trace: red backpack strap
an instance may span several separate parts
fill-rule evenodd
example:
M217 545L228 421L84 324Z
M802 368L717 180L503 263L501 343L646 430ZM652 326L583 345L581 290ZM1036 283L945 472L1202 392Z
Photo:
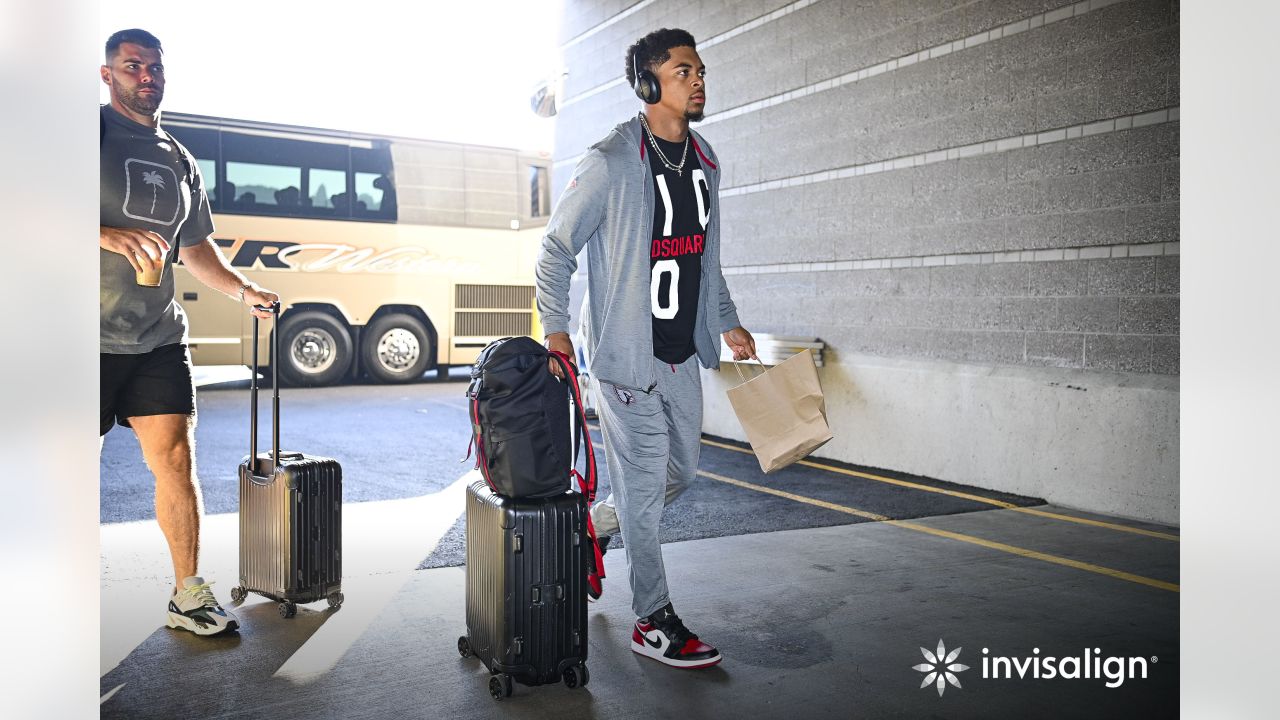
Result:
M575 437L575 451L571 475L578 483L579 491L585 496L588 510L595 501L597 485L597 475L593 444L588 430L584 404L581 398L577 369L567 355L558 351L549 351L553 358L558 362L565 374L565 379L569 386L570 397L575 408L578 422ZM586 515L586 528L598 575L601 579L605 577L602 553L597 542L597 537L589 511ZM579 473L577 467L578 447L577 442L580 437L586 450L586 477Z
M565 354L557 351L550 351L551 355L557 360L565 374L566 381L569 387L570 397L576 410L577 424L577 432L575 432L575 455L571 472L578 479L581 490L586 496L589 504L595 501L597 479L596 474L596 464L593 445L588 431L584 405L581 398L576 366L569 359ZM586 474L585 479L576 469L578 452L577 442L580 438L586 450Z
M493 492L497 494L498 490L489 473L487 460L485 456L481 426L479 416L479 398L472 398L470 412L472 417L473 429L472 442L475 446L476 456L476 468L480 469L483 477ZM469 444L467 457L463 461L470 457L471 445Z

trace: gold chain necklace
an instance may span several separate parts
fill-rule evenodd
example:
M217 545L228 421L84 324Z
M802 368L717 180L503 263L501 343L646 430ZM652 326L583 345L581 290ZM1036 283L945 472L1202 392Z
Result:
M651 130L643 113L641 113L639 117L646 133L650 144L659 158L661 163L669 170L676 172L678 176L682 177L682 171L687 159L687 153L690 135L687 130L680 161L678 165L671 162L665 155L657 143Z

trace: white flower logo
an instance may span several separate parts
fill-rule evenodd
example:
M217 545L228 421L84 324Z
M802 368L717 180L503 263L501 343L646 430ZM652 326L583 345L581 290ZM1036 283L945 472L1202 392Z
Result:
M941 698L948 682L958 688L962 686L954 673L968 670L969 666L954 662L961 653L962 648L957 648L948 655L943 641L939 639L936 654L923 647L919 647L927 663L923 663L913 666L913 669L927 674L920 687L924 688L934 683Z

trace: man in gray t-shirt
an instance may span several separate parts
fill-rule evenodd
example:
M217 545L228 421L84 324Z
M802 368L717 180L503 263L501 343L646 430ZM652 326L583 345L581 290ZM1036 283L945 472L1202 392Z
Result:
M195 159L159 126L159 107L165 87L161 42L143 29L117 31L108 39L101 79L110 89L111 103L100 108L100 431L103 436L117 423L133 429L156 481L156 517L169 545L176 581L168 607L168 626L208 635L239 628L237 618L219 605L204 579L197 575L201 498L194 470L195 409L185 313L176 302L172 264L178 258L199 281L238 300L261 318L272 314L255 308L280 301L277 295L249 282L229 265L212 240L213 223L203 181Z

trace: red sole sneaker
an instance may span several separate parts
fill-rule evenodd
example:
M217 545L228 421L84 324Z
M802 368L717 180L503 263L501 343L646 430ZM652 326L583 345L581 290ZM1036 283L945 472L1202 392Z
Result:
M631 646L632 651L643 656L648 657L666 665L683 669L700 669L714 666L722 662L723 656L717 651L710 657L705 656L686 659L667 657L665 653L668 641L665 635L659 632L653 632L657 639L651 639L649 634L641 633L639 628L634 628ZM694 639L691 643L695 643L704 647L710 648Z

